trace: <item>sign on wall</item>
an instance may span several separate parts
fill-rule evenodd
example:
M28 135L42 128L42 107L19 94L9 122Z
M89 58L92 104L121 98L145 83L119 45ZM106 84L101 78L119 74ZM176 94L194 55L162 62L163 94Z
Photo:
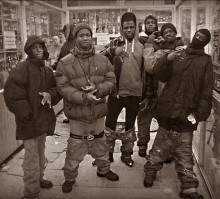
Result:
M16 49L16 43L15 32L13 31L4 31L4 37L5 47L6 51L8 49Z

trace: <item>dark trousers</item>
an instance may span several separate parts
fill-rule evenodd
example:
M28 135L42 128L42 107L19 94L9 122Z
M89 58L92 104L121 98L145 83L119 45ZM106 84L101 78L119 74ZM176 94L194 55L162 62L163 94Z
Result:
M152 110L151 108L147 108L142 111L139 111L137 118L138 131L137 135L138 137L137 146L141 146L146 147L147 150L148 143L150 140L150 127L152 120Z
M193 132L186 132L180 133L173 131L169 131L160 127L159 127L154 143L151 150L150 149L148 160L145 165L144 168L145 173L145 177L152 175L159 170L161 170L163 166L163 161L165 161L171 153L174 157L175 161L175 168L179 178L181 182L181 190L192 188L197 188L199 183L197 179L196 175L193 171L194 161L193 162L192 146Z
M122 109L125 108L126 110L126 120L124 136L121 136L125 138L122 141L121 152L122 150L122 155L126 155L125 156L133 154L133 149L134 143L137 139L134 130L134 126L136 118L138 113L139 107L140 97L133 96L123 97L119 97L119 99L115 97L109 96L108 103L108 114L106 118L106 127L112 129L110 130L115 131L118 117ZM113 131L110 136L106 138L109 139L110 150L108 151L112 152L114 148L115 143L115 139L118 137L112 134L117 134ZM128 137L130 139L126 139Z

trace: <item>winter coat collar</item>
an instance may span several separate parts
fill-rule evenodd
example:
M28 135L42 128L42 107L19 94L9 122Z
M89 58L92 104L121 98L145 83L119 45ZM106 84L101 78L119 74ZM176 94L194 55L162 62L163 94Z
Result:
M72 54L80 58L87 58L93 56L95 52L94 46L91 44L91 49L90 47L89 51L80 51L77 46L77 45L73 47L73 49L71 51Z
M186 49L186 54L190 57L194 57L195 55L200 56L204 54L205 54L204 49L205 48L199 49L195 49L190 47L192 46L189 44Z
M39 60L33 57L28 56L27 59L29 61L34 65L35 65L39 67L44 67L45 65L45 63L43 59L41 60Z
M181 37L177 37L174 44L174 48L170 48L165 41L160 44L160 49L170 49L174 50L177 46L183 46L184 44L184 43Z

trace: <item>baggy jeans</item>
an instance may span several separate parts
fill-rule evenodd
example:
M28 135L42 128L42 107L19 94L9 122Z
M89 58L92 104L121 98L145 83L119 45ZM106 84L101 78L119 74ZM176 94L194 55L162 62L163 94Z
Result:
M46 134L42 134L44 135L31 139L23 140L24 148L25 151L23 163L22 165L24 173L23 182L24 180L24 197L27 198L39 198L40 187L40 183L38 182L43 181L43 180L45 165L45 148Z
M150 127L152 120L152 110L147 108L142 111L140 111L138 112L137 121L138 129L137 138L138 136L137 146L147 147L146 148L147 150L148 143L150 140Z
M109 148L109 152L114 152L115 141L117 138L121 139L121 138L117 136L115 131L118 117L121 111L125 106L126 109L126 118L125 131L123 135L121 137L122 137L122 144L121 148L122 156L129 156L133 154L133 152L134 142L137 140L134 128L135 121L138 113L139 107L140 97L134 96L123 97L119 96L119 99L116 97L109 96L108 103L108 114L106 118L106 130L113 135L107 136L108 142L109 144L110 142Z
M166 160L171 153L174 157L175 161L175 168L179 178L181 182L181 191L185 191L189 189L194 192L198 186L199 183L197 179L196 175L193 171L194 161L193 162L192 146L193 132L186 132L180 133L173 131L169 131L161 127L159 127L153 146L149 153L148 160L144 166L145 178L149 177L159 170L161 170L163 166L163 161Z
M108 146L106 142L106 138L105 135L101 138L94 138L93 140L81 139L77 139L69 137L67 147L65 162L65 164L63 168L64 172L64 176L66 181L75 181L75 179L78 175L78 170L80 162L82 162L84 158L87 154L91 155L95 160L97 164L97 172L101 174L103 174L107 173L110 169ZM79 121L70 120L70 130L72 134L88 136L92 131L94 135L100 133L104 130L105 124L105 118L103 117L92 123L87 123Z

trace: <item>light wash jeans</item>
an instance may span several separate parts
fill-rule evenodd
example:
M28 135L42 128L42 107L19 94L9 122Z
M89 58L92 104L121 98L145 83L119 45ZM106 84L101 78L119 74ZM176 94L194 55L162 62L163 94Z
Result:
M46 134L42 134L44 135L31 139L23 140L24 148L25 151L23 163L22 165L24 173L23 182L24 180L24 198L39 198L40 187L40 183L39 182L43 180L45 165L45 148Z
M97 164L97 172L101 174L103 174L107 173L110 169L109 155L108 148L105 135L101 138L94 138L93 140L81 139L77 139L69 137L68 142L66 154L65 164L63 168L64 172L64 176L66 181L74 181L75 179L78 175L78 170L80 162L82 162L84 158L87 154L91 155L95 160ZM105 118L103 117L92 123L87 123L79 121L70 120L70 130L72 134L79 135L84 135L88 137L89 133L94 135L100 133L104 131L105 125Z

